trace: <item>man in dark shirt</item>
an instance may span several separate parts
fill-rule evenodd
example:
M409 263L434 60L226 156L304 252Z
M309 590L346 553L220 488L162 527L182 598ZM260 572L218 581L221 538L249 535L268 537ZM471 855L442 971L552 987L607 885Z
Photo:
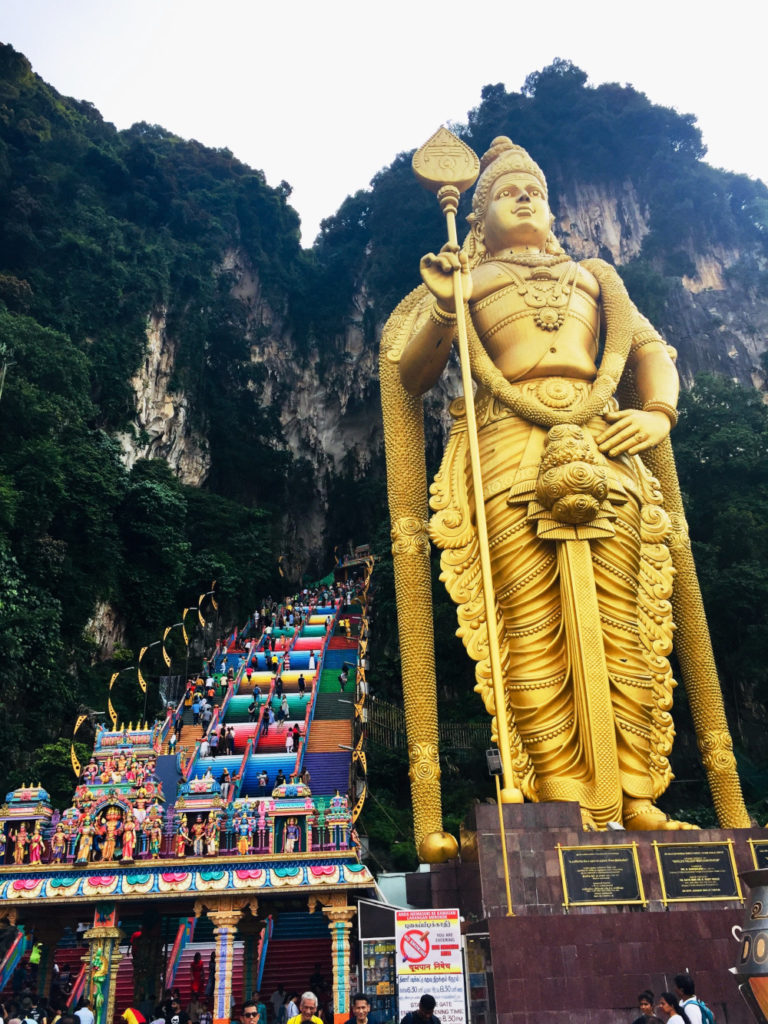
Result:
M370 1002L367 996L363 993L356 993L352 999L352 1016L348 1019L347 1024L368 1024L368 1018L370 1011Z
M401 1024L440 1024L440 1019L433 1013L437 1002L431 994L425 994L421 996L417 1010L408 1012L402 1019Z
M165 1018L166 1024L189 1024L189 1015L181 1009L181 1006L179 1000L175 998L171 1000L170 1011Z

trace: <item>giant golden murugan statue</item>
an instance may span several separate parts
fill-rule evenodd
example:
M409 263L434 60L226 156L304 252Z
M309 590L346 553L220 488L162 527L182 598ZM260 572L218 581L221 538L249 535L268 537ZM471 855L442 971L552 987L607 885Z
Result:
M678 378L672 350L632 303L615 269L601 260L572 261L554 238L545 176L526 151L500 136L481 160L467 239L421 259L422 285L398 306L384 329L380 368L416 839L424 859L439 858L441 821L428 537L441 549L442 578L458 609L459 635L476 664L476 687L491 714L504 768L503 800L578 801L586 827L604 828L615 820L629 829L683 828L654 805L670 783L672 676L668 660L677 627L677 649L721 825L748 826L694 570L668 434L677 421ZM421 398L443 374L456 333L458 317L466 322L468 361L476 388L471 418L464 397L452 402L453 429L431 493L432 517L428 524ZM484 601L482 562L484 544L493 584ZM477 480L481 480L483 517L478 507Z

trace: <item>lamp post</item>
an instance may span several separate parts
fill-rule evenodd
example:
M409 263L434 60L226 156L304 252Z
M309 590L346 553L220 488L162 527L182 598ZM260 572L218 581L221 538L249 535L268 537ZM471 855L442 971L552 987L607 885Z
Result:
M486 751L487 764L489 773L495 780L500 831L507 904L507 916L515 916L512 907L511 891L503 811L501 792L500 779L504 772L500 751L496 748L491 748Z

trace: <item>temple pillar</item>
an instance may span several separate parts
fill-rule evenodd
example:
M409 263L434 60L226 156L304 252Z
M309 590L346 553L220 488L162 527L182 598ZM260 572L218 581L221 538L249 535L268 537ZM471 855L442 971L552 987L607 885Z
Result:
M117 927L117 912L115 903L98 903L95 908L93 927L84 933L84 937L90 950L87 957L88 975L85 992L94 1015L94 1024L106 1024L113 1020L114 1015L117 974L122 955L119 951L119 944L125 937L123 931Z
M64 924L55 918L35 924L34 928L33 943L42 942L43 946L37 974L36 992L38 997L49 999L55 958L55 951L64 931Z
M259 958L259 940L266 923L249 914L245 914L238 924L237 929L244 941L244 997L249 998L257 991Z
M198 918L205 909L213 924L216 947L215 973L213 992L213 1024L229 1024L231 1019L232 991L231 983L233 968L234 942L238 924L246 907L250 908L253 918L258 914L258 902L255 898L249 899L230 895L228 896L206 897L195 902L195 914Z
M333 997L335 1024L340 1024L350 1018L350 946L349 937L355 915L355 908L346 904L346 895L342 893L327 893L318 899L310 897L310 912L319 901L323 913L327 917L332 939Z

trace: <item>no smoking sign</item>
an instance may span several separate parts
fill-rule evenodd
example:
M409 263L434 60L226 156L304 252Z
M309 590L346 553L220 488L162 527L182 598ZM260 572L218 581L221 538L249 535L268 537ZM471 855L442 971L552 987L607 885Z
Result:
M400 951L404 961L412 963L419 963L425 960L429 953L430 949L430 944L428 932L415 929L409 929L402 937L400 943Z

